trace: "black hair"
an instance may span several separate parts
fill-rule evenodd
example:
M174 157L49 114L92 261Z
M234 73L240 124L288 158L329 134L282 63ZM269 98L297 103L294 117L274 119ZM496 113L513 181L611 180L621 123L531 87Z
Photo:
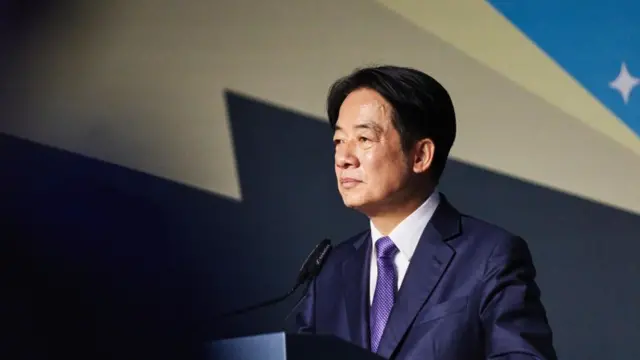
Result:
M392 122L400 136L403 150L408 151L419 139L430 138L435 143L435 153L429 174L432 180L437 184L444 170L450 150L453 145L456 134L456 123L454 107L451 98L446 90L440 83L430 76L416 69L388 65L382 66L360 68L334 82L330 88L327 98L327 115L332 128L335 129L340 108L343 102L350 93L358 89L367 88L375 91L387 101L392 107Z

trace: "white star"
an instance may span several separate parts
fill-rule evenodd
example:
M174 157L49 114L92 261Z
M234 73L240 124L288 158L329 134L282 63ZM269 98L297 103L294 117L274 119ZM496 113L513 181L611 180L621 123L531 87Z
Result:
M621 68L619 75L616 79L609 83L609 86L619 92L623 98L624 103L627 104L631 93L634 88L635 87L640 84L640 79L633 76L629 73L625 62L623 62Z

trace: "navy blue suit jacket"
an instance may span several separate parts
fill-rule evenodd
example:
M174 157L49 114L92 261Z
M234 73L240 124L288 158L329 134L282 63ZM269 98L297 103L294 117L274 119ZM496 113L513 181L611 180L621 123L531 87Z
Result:
M387 358L404 359L464 360L483 359L556 359L551 330L540 297L540 291L534 280L536 273L530 252L524 240L498 227L457 212L442 195L440 204L423 233L411 261L382 337L377 353ZM305 297L295 311L297 333L330 334L365 348L369 349L369 267L372 245L371 232L367 230L336 246L329 256L320 274L310 285Z

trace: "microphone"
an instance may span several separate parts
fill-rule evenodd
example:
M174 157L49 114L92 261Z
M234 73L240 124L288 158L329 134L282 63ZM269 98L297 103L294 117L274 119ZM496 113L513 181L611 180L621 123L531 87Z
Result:
M220 317L236 316L247 312L281 302L290 296L303 284L312 279L319 274L331 249L332 249L331 240L327 239L322 240L306 258L299 271L295 284L290 291L281 296L244 308L222 314Z

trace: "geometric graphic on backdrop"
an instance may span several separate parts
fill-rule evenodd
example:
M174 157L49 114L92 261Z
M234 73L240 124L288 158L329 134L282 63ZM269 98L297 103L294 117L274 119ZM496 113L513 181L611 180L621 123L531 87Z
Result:
M595 5L590 5L593 1L580 2L580 8L556 1L519 2L509 1L496 1L490 2L507 15L507 20L487 2L462 0L441 2L419 2L404 0L376 0L414 24L436 35L475 59L587 125L601 132L640 156L640 141L631 128L638 129L640 96L636 95L635 106L632 99L625 106L619 93L610 88L608 84L618 76L621 64L625 59L635 73L636 77L640 76L639 47L629 45L638 43L640 26L632 23L631 16L639 12L632 10L640 5L629 5L616 11L600 2ZM606 8L596 20L609 16L609 23L601 22L587 22L587 16L597 8ZM618 20L617 13L625 11L626 15ZM514 21L520 30L512 25L508 20ZM542 51L531 40L542 46ZM618 117L622 118L627 125L621 122Z
M489 0L490 3L555 61L639 136L640 128L640 1L614 0L608 2L584 0L577 3L566 1L549 0L527 1L509 1Z

